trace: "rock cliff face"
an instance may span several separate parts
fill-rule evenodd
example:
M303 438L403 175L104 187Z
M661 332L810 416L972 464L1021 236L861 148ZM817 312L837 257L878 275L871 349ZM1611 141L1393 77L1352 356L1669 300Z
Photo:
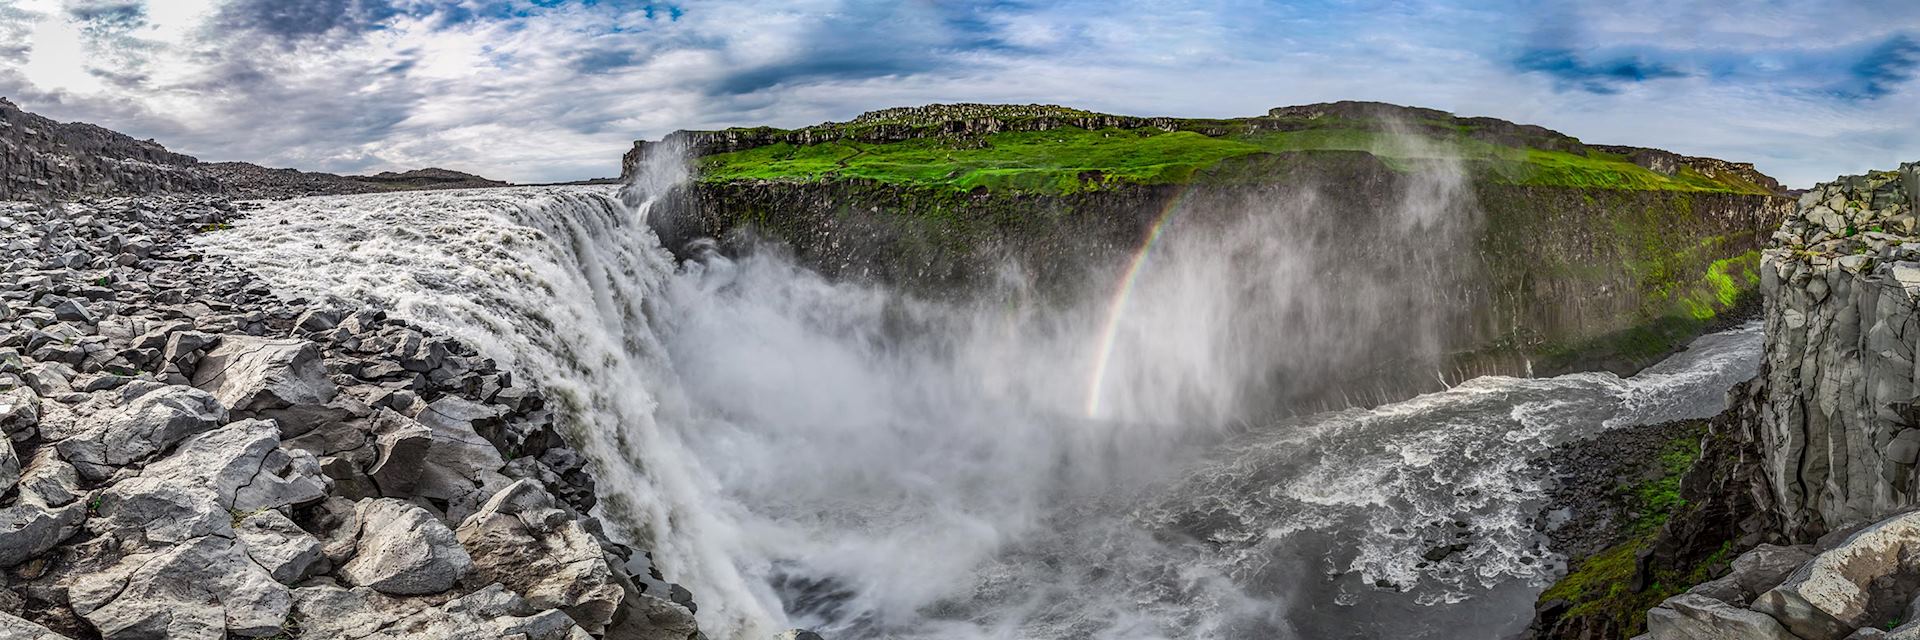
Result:
M1131 118L1042 105L944 105L877 111L852 120L792 130L762 128L676 133L663 143L638 143L624 162L629 177L655 153L689 153L698 171L690 187L654 210L649 221L670 249L683 252L698 237L720 238L723 249L742 249L757 238L777 241L808 266L834 277L878 280L942 296L1001 278L1006 264L1019 263L1041 291L1070 297L1078 287L1102 293L1166 212L1178 208L1181 224L1218 227L1237 214L1295 216L1286 224L1299 236L1324 237L1346 248L1323 268L1376 280L1428 276L1394 272L1410 253L1380 227L1386 211L1420 197L1474 229L1435 270L1460 276L1432 286L1459 304L1460 314L1439 318L1446 357L1436 362L1364 362L1336 368L1356 375L1293 386L1309 406L1334 395L1373 403L1435 388L1437 369L1451 382L1482 374L1526 375L1603 368L1625 373L1655 361L1723 316L1754 301L1759 250L1790 206L1774 181L1743 164L1628 147L1597 147L1540 127L1390 105L1345 102L1275 109L1265 116L1230 120ZM1458 164L1429 167L1430 152L1394 150L1408 140L1435 142L1461 154ZM1198 158L1191 169L1167 170L1182 158ZM901 169L895 162L929 162L928 168ZM1150 167L1126 164L1141 157L1156 158ZM1029 170L1044 178L1002 179ZM1291 210L1299 202L1312 202L1310 214Z
M106 129L82 123L60 123L23 111L11 102L0 97L0 201L55 198L88 195L176 192L218 192L221 188L217 180L197 168L197 159L168 151L155 141L140 141Z
M1920 459L1920 374L1916 375L1916 344L1920 344L1920 234L1914 202L1920 197L1920 164L1906 164L1899 169L1843 178L1808 191L1774 237L1762 263L1769 372L1766 379L1767 408L1761 430L1768 476L1782 517L1792 537L1809 540L1825 531L1870 520L1920 503L1920 488L1915 487L1916 461Z

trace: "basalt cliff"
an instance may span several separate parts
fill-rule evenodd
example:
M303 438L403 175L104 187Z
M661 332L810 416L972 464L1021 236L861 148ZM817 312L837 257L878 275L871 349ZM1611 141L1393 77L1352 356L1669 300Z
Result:
M1920 637L1920 512L1916 512L1916 462L1920 460L1920 413L1915 412L1920 288L1920 162L1893 169L1840 178L1807 191L1768 242L1760 267L1766 354L1760 377L1731 392L1728 411L1702 427L1687 447L1697 454L1663 527L1577 561L1573 573L1543 597L1534 631L1539 638L1619 638L1641 631L1650 639L1761 638L1812 640ZM1630 588L1602 591L1607 575ZM1642 616L1631 604L1656 605Z
M1759 251L1791 205L1778 184L1749 165L1641 148L1590 145L1546 128L1395 105L1345 102L1280 108L1250 119L1129 118L1045 105L943 105L875 111L846 122L788 130L761 127L675 133L658 142L637 142L623 162L628 179L661 158L693 157L692 185L649 219L668 247L685 256L696 238L719 238L723 251L770 239L825 274L902 284L938 295L1006 281L1008 263L1022 266L1014 276L1048 295L1103 295L1158 226L1232 236L1236 219L1277 217L1323 277L1303 284L1333 290L1357 282L1413 282L1447 301L1407 301L1436 312L1437 344L1382 345L1376 353L1420 354L1411 359L1365 358L1339 366L1351 376L1277 376L1291 390L1279 405L1312 407L1388 401L1481 374L1539 375L1598 367L1626 373L1662 357L1705 329L1757 304ZM1407 217L1454 226L1423 231L1430 256L1404 251Z

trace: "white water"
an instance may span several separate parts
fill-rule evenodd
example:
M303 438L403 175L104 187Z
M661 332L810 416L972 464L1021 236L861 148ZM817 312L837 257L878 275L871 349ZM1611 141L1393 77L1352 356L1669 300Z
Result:
M1395 622L1378 605L1451 603L1468 625L1479 602L1511 615L1513 593L1529 594L1547 561L1528 520L1542 489L1519 472L1527 457L1562 439L1617 424L1715 413L1722 391L1757 362L1758 339L1749 329L1626 382L1602 373L1538 380L1487 378L1375 410L1328 413L1228 437L1261 385L1335 368L1384 343L1415 353L1438 349L1422 324L1395 309L1448 310L1440 258L1464 225L1448 216L1451 180L1440 180L1404 200L1376 234L1434 239L1386 272L1330 273L1326 256L1356 249L1325 233L1300 233L1277 215L1230 220L1219 234L1175 234L1137 283L1104 383L1105 420L1081 418L1105 299L1059 308L1031 300L1014 272L996 295L968 303L931 304L873 287L829 282L770 252L733 261L710 254L677 270L643 223L647 205L627 206L605 188L529 188L315 198L276 203L203 240L291 294L377 304L469 341L539 383L571 412L574 442L594 461L607 520L638 546L653 550L664 574L694 590L710 638L763 638L790 626L816 627L831 637L972 638L1363 637ZM1447 561L1422 568L1419 555L1453 526L1471 546ZM1283 204L1292 220L1313 212L1310 201Z

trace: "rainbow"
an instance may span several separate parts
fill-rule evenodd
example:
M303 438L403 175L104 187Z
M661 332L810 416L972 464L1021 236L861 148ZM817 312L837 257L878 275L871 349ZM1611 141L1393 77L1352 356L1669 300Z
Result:
M1121 279L1110 303L1094 356L1088 385L1085 410L1088 418L1100 418L1102 393L1121 321L1129 304L1134 287L1151 251L1186 198L1188 191L1183 188L1170 200L1149 229L1141 245Z

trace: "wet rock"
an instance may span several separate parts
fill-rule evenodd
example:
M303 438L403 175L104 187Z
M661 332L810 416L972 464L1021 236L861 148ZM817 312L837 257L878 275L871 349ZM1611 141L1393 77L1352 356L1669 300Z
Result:
M598 542L567 513L557 508L553 497L531 480L519 480L501 491L461 524L456 536L474 559L472 579L482 583L499 583L523 595L533 607L564 609L584 630L599 634L610 623L625 594L614 579Z
M806 630L795 629L784 632L776 636L774 640L825 640L819 634Z
M608 630L606 637L636 640L688 640L700 636L694 614L682 605L646 594L639 594L624 600L622 615Z
M424 509L396 499L366 499L356 505L358 532L355 554L339 572L350 584L369 587L384 593L399 595L423 595L447 591L472 568L472 560L450 529Z

